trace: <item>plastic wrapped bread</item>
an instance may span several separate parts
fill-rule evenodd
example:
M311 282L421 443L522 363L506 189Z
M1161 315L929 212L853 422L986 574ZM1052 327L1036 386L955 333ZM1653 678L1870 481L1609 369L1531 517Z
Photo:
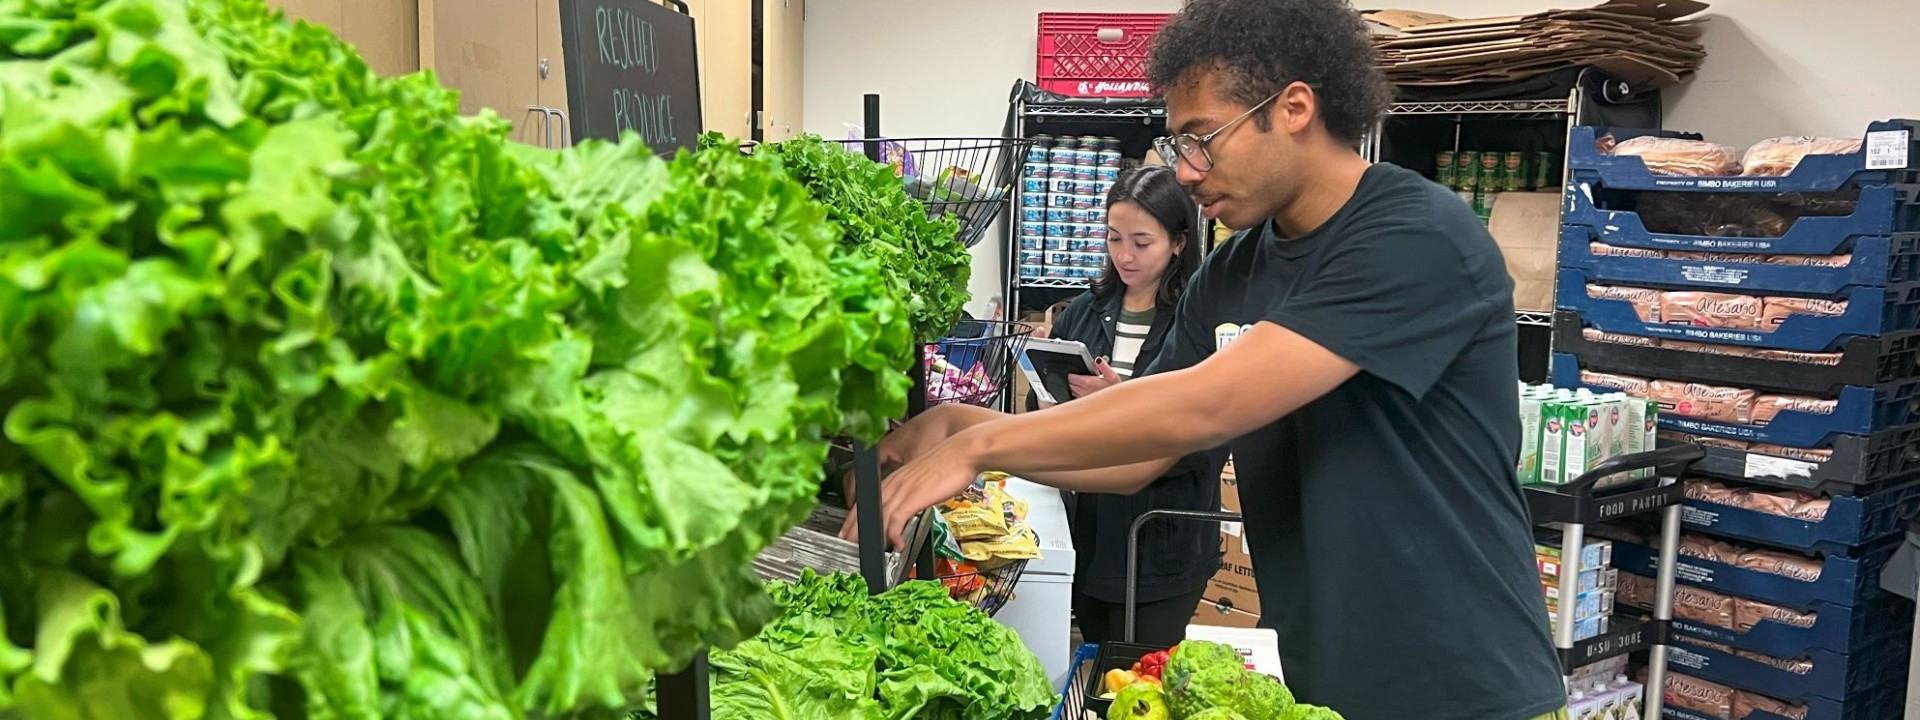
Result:
M1616 143L1611 153L1616 156L1639 156L1650 172L1660 175L1698 177L1738 175L1739 165L1736 150L1729 146L1697 140L1643 136Z
M1842 155L1858 152L1862 146L1859 139L1793 136L1768 139L1756 143L1747 150L1742 159L1743 175L1752 176L1786 176L1808 155Z

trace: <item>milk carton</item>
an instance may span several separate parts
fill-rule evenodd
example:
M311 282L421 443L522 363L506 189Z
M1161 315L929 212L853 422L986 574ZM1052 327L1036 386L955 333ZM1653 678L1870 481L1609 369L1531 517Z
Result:
M1569 719L1574 720L1600 720L1599 712L1602 707L1598 698L1591 698L1582 690L1574 690L1568 699Z
M1642 684L1629 680L1625 674L1617 674L1609 687L1615 699L1615 712L1617 720L1639 720L1643 717L1645 688Z
M1628 419L1628 407L1631 399L1623 393L1611 393L1598 397L1601 405L1597 434L1601 449L1594 464L1627 454L1628 438L1631 428ZM1633 474L1620 474L1602 481L1595 487L1604 488L1626 482L1637 476Z

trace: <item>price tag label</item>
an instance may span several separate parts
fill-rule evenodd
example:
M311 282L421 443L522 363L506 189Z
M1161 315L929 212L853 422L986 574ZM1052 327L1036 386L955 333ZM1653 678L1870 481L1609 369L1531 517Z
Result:
M1905 130L1869 132L1865 143L1866 169L1870 170L1893 169L1903 169L1909 166L1910 132Z
M1810 462L1781 458L1755 453L1748 453L1745 464L1745 476L1749 478L1776 477L1793 477L1810 478L1817 465Z

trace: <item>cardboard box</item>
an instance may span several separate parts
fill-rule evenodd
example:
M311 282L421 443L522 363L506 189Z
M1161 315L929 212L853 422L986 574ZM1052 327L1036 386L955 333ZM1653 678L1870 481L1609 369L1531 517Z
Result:
M1216 627L1245 628L1250 629L1258 627L1260 615L1242 611L1208 600L1203 599L1197 608L1191 624Z
M1210 580L1204 598L1220 606L1256 616L1262 611L1247 539L1242 523L1221 523L1221 529L1223 554L1221 568ZM1237 513L1241 511L1236 477L1230 462L1222 475L1222 511Z

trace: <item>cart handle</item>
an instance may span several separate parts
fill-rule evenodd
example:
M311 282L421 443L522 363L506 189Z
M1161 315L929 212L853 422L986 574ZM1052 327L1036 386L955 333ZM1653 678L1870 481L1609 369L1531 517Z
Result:
M1646 478L1622 485L1636 488L1650 480L1658 481L1662 477L1675 477L1693 463L1705 457L1705 450L1695 443L1681 442L1649 451L1618 456L1602 461L1599 465L1570 482L1560 486L1562 493L1571 495L1590 494L1595 484L1608 477L1622 473L1651 468L1656 470L1656 477Z
M1140 531L1149 520L1160 518L1214 522L1239 522L1243 516L1238 513L1168 509L1154 509L1143 513L1134 520L1129 530L1126 567L1127 577L1125 596L1125 619L1123 631L1123 642L1134 642L1135 630L1137 595L1138 548Z

